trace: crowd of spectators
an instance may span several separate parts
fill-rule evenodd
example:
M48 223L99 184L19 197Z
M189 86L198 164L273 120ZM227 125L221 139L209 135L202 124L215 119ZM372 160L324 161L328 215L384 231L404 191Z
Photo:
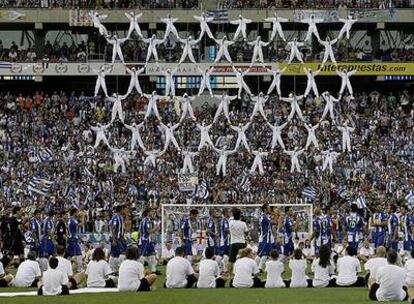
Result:
M157 169L142 165L146 155L139 149L129 163L125 174L113 172L113 154L103 146L93 149L94 135L90 128L99 122L105 124L109 123L112 104L107 99L88 97L83 93L56 91L51 93L39 92L29 95L1 93L0 142L2 163L0 177L2 209L17 203L27 209L27 215L34 208L41 208L63 210L77 204L85 213L84 217L91 222L109 219L111 207L116 203L128 205L127 227L132 227L145 203L157 208L162 203L213 202L217 204L260 203L267 201L282 203L296 203L301 201L304 187L313 187L317 194L315 202L333 205L339 212L348 206L345 202L363 194L368 206L386 201L400 202L412 188L414 181L412 162L414 151L413 121L414 117L412 92L357 92L353 101L347 94L337 106L338 123L350 118L356 128L351 137L353 149L352 153L342 153L334 167L334 173L321 172L319 151L311 148L301 160L303 173L290 173L290 158L278 149L264 160L265 176L254 175L249 177L249 185L245 188L240 184L253 160L252 155L242 148L234 155L230 156L227 165L227 177L216 176L217 152L204 148L194 162L200 181L207 181L210 195L205 199L190 192L180 192L177 175L182 165L182 156L171 146L158 161ZM247 131L247 138L251 148L268 150L272 134L262 118L257 116ZM163 149L164 139L157 120L149 117L141 131L146 150ZM214 124L210 134L216 146L233 148L237 136L225 119L221 118ZM322 151L330 148L341 151L341 134L331 122L322 122L317 132ZM185 120L176 132L177 139L183 149L196 151L199 141L199 133L194 122ZM131 95L123 103L126 124L142 122L147 98ZM295 119L282 132L287 150L304 146L307 134L301 122ZM117 120L107 131L111 146L129 148L131 133ZM325 103L319 98L315 98L310 95L300 105L309 124L317 124ZM265 108L269 122L276 120L283 124L290 110L289 104L280 101L273 95ZM246 97L231 104L231 124L246 123L252 110L252 103ZM30 194L27 189L28 183L34 175L54 182L46 198ZM179 119L175 100L163 99L159 104L162 121L176 123ZM217 106L205 103L196 110L197 121L210 124ZM46 148L51 150L53 155L47 160L39 160L35 152ZM339 192L345 189L347 196L339 196ZM149 91L148 87L143 83L143 91Z

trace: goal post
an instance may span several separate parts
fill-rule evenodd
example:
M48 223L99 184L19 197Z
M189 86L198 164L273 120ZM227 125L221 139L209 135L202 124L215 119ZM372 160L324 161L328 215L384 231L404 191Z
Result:
M249 236L252 241L257 241L259 230L259 222L262 204L245 204L241 205L211 204L161 204L161 211L162 228L161 235L163 245L167 241L173 242L174 246L179 244L179 236L181 231L180 226L181 221L189 215L190 210L194 209L198 210L198 217L197 221L192 228L193 233L192 237L193 241L197 246L200 251L206 246L206 232L207 220L210 214L210 210L214 210L215 217L217 222L221 216L224 209L239 208L242 212L242 216L249 228ZM292 207L293 215L297 222L297 235L301 241L309 239L312 233L313 221L313 204L269 204L269 206L278 209L280 214L284 214L286 207Z

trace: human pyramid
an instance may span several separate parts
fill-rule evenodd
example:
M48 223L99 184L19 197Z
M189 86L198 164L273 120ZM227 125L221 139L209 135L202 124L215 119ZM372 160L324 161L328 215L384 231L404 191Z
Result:
M214 19L203 13L193 17L200 22L200 35L196 40L191 36L184 39L180 37L174 23L179 19L169 16L159 19L167 25L163 39L157 39L155 34L148 38L143 37L138 21L142 13L124 13L131 23L126 38L120 38L115 34L110 35L101 21L107 17L91 11L93 24L112 46L112 65L117 57L125 64L121 46L129 39L134 31L148 47L145 65L140 69L125 67L131 78L128 89L125 95L114 94L108 95L105 79L107 73L104 67L97 71L97 79L95 89L95 97L102 90L109 101L113 102L111 121L106 125L98 124L91 128L96 134L95 149L103 142L113 153L115 173L120 167L122 172L126 172L126 165L136 153L134 149L138 145L146 156L143 166L156 168L158 158L162 156L171 144L181 153L183 160L182 173L194 172L193 160L204 146L211 147L218 155L218 161L216 165L216 174L225 176L228 157L237 152L242 145L254 158L250 171L251 174L264 174L263 159L269 156L279 146L283 152L290 157L291 165L290 173L301 172L300 159L311 146L320 150L316 132L322 122L329 117L332 123L342 134L342 152L351 152L351 134L354 130L352 122L347 119L338 123L339 118L335 116L335 108L346 88L353 99L353 93L350 78L357 71L336 71L341 78L341 85L337 99L328 92L321 93L325 106L320 121L315 125L308 124L303 116L299 103L312 92L318 98L319 94L315 77L321 72L303 67L307 77L307 85L303 95L297 95L294 91L287 97L281 97L281 78L286 68L273 70L267 69L264 64L262 47L266 47L278 36L286 42L281 24L289 20L276 16L264 20L272 23L272 31L269 43L262 41L260 35L253 41L247 41L247 25L253 21L240 16L229 23L238 26L231 41L226 35L220 39L215 38L208 25ZM180 65L188 58L193 64L197 64L192 51L192 47L198 45L205 34L217 44L218 52L213 64L207 69L199 69L201 79L198 97L207 89L211 97L220 100L212 124L196 123L201 135L197 151L182 150L173 134L187 117L197 122L191 102L196 98L185 93L181 96L176 96L174 78ZM140 85L139 78L152 58L158 63L157 47L166 41L171 33L184 48L177 67L173 69L168 68L162 72L165 78L165 96L160 96L154 91L150 94L143 93ZM332 46L344 36L349 40L351 27L357 20L350 16L346 19L338 19L344 24L337 38L321 40L316 25L324 21L312 15L301 22L308 23L308 30L303 43L295 39L286 43L291 51L286 63L290 64L296 60L303 63L303 58L299 48L314 35L325 48L321 67L329 60L337 65ZM237 96L230 96L226 93L214 96L209 77L214 74L214 64L219 63L223 58L230 63L237 81L238 91ZM135 88L138 93L148 99L148 103L144 121L139 124L127 125L124 121L122 102ZM257 113L261 115L272 132L270 151L265 151L261 148L252 151L247 140L246 133ZM238 133L235 148L216 147L211 140L209 131L223 113L232 130ZM164 146L162 150L146 150L140 133L144 123L151 115L155 115L159 122L164 136ZM305 147L296 147L292 150L286 151L281 132L296 115L307 130L307 138ZM229 107L231 101L241 97L243 91L249 95L254 104L249 123L231 126ZM272 81L266 95L262 92L254 96L244 79L254 65L262 65L272 76ZM117 117L133 133L129 150L111 147L105 133ZM289 103L291 108L286 122L282 124L268 122L264 109L265 105L273 91L277 93L279 100ZM249 69L244 70L234 67L228 48L240 38L253 48L253 54ZM181 105L181 117L177 124L164 124L159 113L157 102L163 97L177 98ZM332 173L334 164L341 153L330 148L320 152L322 163L322 171L328 170Z

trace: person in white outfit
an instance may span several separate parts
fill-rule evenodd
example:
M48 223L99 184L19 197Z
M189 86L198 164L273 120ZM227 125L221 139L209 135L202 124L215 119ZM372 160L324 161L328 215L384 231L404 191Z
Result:
M183 167L181 172L184 174L186 174L188 170L190 173L194 173L194 167L192 163L192 160L199 154L198 152L194 152L183 150L181 152L183 160Z
M289 115L288 118L289 121L294 117L295 113L296 113L301 120L304 121L304 118L301 111L298 101L303 99L304 96L302 95L298 96L294 93L290 93L289 96L290 97L284 98L286 97L281 97L280 100L287 102L291 104L291 110Z
M335 98L327 91L321 94L326 103L321 119L321 120L325 120L324 119L328 113L328 111L332 122L335 122L334 108L334 103L338 103L339 101L339 99Z
M142 139L140 134L140 130L144 125L144 121L139 124L138 125L134 123L131 125L124 124L125 127L132 132L131 146L131 150L132 152L135 148L136 144L142 149L145 150L145 147Z
M141 13L135 14L135 12L129 12L131 13L126 12L125 15L130 22L129 28L127 36L130 37L130 36L134 30L135 30L137 34L141 39L143 36L140 27L138 23L138 19L144 14Z
M102 23L103 20L107 18L107 15L101 15L97 12L95 11L93 11L88 14L91 16L94 27L98 29L101 36L107 37L108 35L107 29L106 28Z
M188 114L193 121L197 120L196 119L196 116L195 118L194 113L191 103L191 102L195 100L196 97L194 96L189 97L187 93L185 93L184 92L183 97L179 97L178 100L180 101L181 105L182 114L181 115L180 122L182 122Z
M341 86L339 92L339 96L342 96L345 90L345 88L347 88L352 99L354 99L353 93L353 89L349 78L357 72L357 70L346 71L342 71L336 70L336 74L341 77Z
M257 62L264 64L264 59L262 47L267 47L269 44L269 42L264 42L261 40L261 36L258 36L255 41L248 42L248 45L253 46L253 53L252 60L250 66L250 67Z
M328 36L327 39L325 41L318 39L319 43L324 46L324 55L322 61L322 65L324 65L330 58L331 62L337 65L332 46L336 43L338 39L329 40L331 39Z
M167 149L170 143L171 142L176 148L179 152L181 150L176 139L174 135L174 131L181 125L178 123L174 125L171 125L171 123L169 123L166 125L161 122L160 125L162 126L160 126L164 133L165 137L165 148L163 149Z
M236 288L258 288L263 287L263 284L257 276L260 272L257 264L254 259L254 255L251 248L244 248L239 251L240 253L240 259L236 260L233 266L233 271L234 277L232 281L230 282L230 286Z
M207 88L211 97L213 97L213 94L211 86L210 81L211 72L213 71L214 67L212 67L202 70L198 67L199 72L201 73L202 77L200 81L200 86L198 94L199 97L203 92Z
M308 96L312 89L316 97L319 97L319 94L315 78L321 71L320 69L314 72L312 69L309 69L305 67L303 68L307 76L307 84L304 95L305 99Z
M237 138L235 148L236 151L242 143L245 148L246 148L249 153L251 151L247 142L247 138L245 133L249 127L251 123L250 122L244 125L243 126L240 122L238 126L230 126L231 129L237 132Z
M124 174L126 173L125 159L126 159L125 151L126 152L124 148L118 149L110 147L110 149L113 154L114 162L115 162L114 167L114 172L117 173L119 167L121 167L121 171L123 175Z
M240 34L241 34L244 40L247 40L247 34L246 32L247 28L247 24L251 23L252 21L252 20L244 18L243 16L239 15L238 19L234 20L231 20L230 23L234 25L238 25L233 38L233 41L237 40Z
M267 121L267 125L272 129L272 136L271 147L272 151L278 144L280 146L282 150L285 150L285 146L283 141L281 135L282 130L285 128L288 123L288 122L285 123L281 125L278 125L276 121L274 124L275 125L273 125L268 122Z
M126 97L127 99L128 94L124 95L119 95L115 93L114 93L112 97L107 97L107 99L113 103L111 118L111 123L115 120L117 115L118 115L121 122L124 122L124 115L122 107L122 102Z
M344 34L346 34L346 39L349 40L350 38L350 31L354 23L355 23L359 20L355 19L353 19L351 15L350 15L345 19L339 18L339 21L343 23L345 23L344 24L340 31L338 35L338 39L341 39Z
M158 63L158 56L157 49L158 45L159 45L165 42L167 38L165 35L163 39L157 39L155 34L150 37L152 38L142 38L142 40L147 44L147 53L145 62L148 63L150 60L152 56L154 56L155 62Z
M226 169L228 156L233 154L236 153L236 150L225 150L226 147L222 148L224 149L219 149L213 146L213 150L219 154L219 158L217 163L216 166L216 175L219 176L221 171L223 176L226 176Z
M289 267L291 270L292 275L291 278L289 286L291 288L301 288L308 287L308 278L306 275L307 261L303 258L303 254L302 250L298 248L294 250L294 252L293 256L289 261Z
M226 94L228 93L224 93L221 95L214 95L215 98L220 99L220 103L216 111L213 121L214 124L218 119L221 113L225 113L224 114L228 122L230 123L229 111L229 107L230 101L234 100L238 98L238 96L230 96Z
M291 157L291 167L290 172L293 173L296 171L300 173L301 171L301 169L299 160L299 156L303 154L304 153L304 149L299 150L298 148L293 149L295 150L287 151L285 149L284 153Z
M121 46L129 39L129 36L126 37L121 39L120 37L119 39L115 33L111 38L106 38L107 42L113 46L112 53L112 64L114 64L117 56L118 56L122 63L125 64Z
M233 63L230 55L228 49L228 47L235 43L233 41L228 40L226 36L225 35L222 39L214 39L216 44L217 44L219 49L218 50L214 63L216 63L220 62L221 58L224 56L227 61L231 64Z
M199 271L199 276L197 284L197 288L220 288L225 287L225 279L218 274L220 274L219 267L217 261L213 260L214 256L214 247L207 247L205 250L205 259L200 260Z
M209 132L212 126L212 124L208 125L205 125L204 121L201 125L197 123L197 127L200 131L200 142L198 147L198 151L200 151L205 145L209 146L208 145L212 147L214 145L210 137Z
M309 125L306 122L304 125L308 133L307 139L306 141L305 150L306 150L313 144L316 149L319 149L319 146L315 132L318 127L319 127L319 123L313 126Z
M259 150L253 151L252 152L252 153L255 157L251 168L250 170L250 174L254 174L258 168L259 171L259 174L262 175L264 174L263 164L262 161L263 157L267 157L269 154L269 152L264 152L261 147Z
M270 95L273 91L275 88L279 98L281 95L281 87L280 89L281 81L281 77L284 72L286 69L286 67L281 70L279 69L273 70L267 69L268 72L271 73L273 77L272 82L267 92L267 95Z
M168 68L167 70L162 72L165 78L165 96L169 96L170 94L173 96L175 96L175 85L174 80L173 78L175 73L177 72L178 68L176 68L172 70Z
M355 128L348 126L348 122L347 120L343 126L337 126L337 129L342 132L342 151L344 152L349 151L347 152L351 152L351 140L350 133L352 133L355 129Z
M200 41L198 38L198 40L194 40L191 35L187 38L183 39L179 39L179 42L183 44L182 56L181 57L178 64L179 65L184 62L187 57L189 58L189 59L192 63L196 63L196 61L193 54L192 49L193 46L197 45Z
M212 17L207 17L207 16L204 12L199 16L193 16L193 18L199 21L200 25L200 35L198 39L199 39L200 41L206 32L209 38L214 39L214 37L209 27L208 23L213 21L215 19Z
M365 270L369 273L366 277L367 279L367 284L368 288L370 288L372 284L376 282L376 276L378 269L379 269L384 266L388 265L388 263L386 257L386 249L384 246L380 246L376 248L375 253L375 257L369 259L364 265ZM407 270L407 266L408 260L405 265L406 270ZM408 283L407 281L407 285L407 286L411 286ZM407 279L408 277L408 271L407 273Z
M255 103L254 106L250 119L250 121L252 121L256 114L259 113L260 113L264 120L267 120L266 115L264 111L264 106L267 101L269 97L270 96L264 96L264 95L261 91L258 96L251 97L251 101L252 99Z
M284 264L280 261L279 260L279 254L277 250L273 249L269 254L271 259L266 262L265 265L265 271L267 275L266 281L264 287L267 288L283 288L286 286L282 278L282 275L284 271Z
M162 18L160 18L160 21L166 24L165 37L165 38L169 36L170 33L174 33L172 34L175 35L177 39L180 39L178 32L174 24L177 20L178 22L178 18L172 18L170 14L167 15L169 16Z
M161 96L157 95L155 90L154 92L153 90L152 94L143 94L149 101L144 119L145 120L150 116L153 111L158 120L161 120L161 117L160 117L157 105L157 102Z
M161 151L156 149L152 150L144 150L144 155L145 153L146 157L144 161L144 166L148 168L150 165L155 169L157 168L157 164L156 162L157 158L161 156L165 153L166 149L166 147L163 147L165 148Z
M137 71L135 67L132 67L130 70L127 66L126 69L127 72L130 76L130 82L126 95L129 95L132 91L135 88L140 95L144 94L143 93L140 84L138 76L144 72L146 66L145 66L138 70Z
M302 63L304 63L303 58L303 56L299 49L299 48L303 46L305 44L302 42L298 42L295 37L295 39L294 40L287 43L287 48L290 49L290 54L288 62L289 65L294 59L295 58Z
M108 127L109 129L110 124L104 125L98 123L97 126L92 126L91 128L96 134L96 138L94 148L95 149L98 147L101 141L107 146L109 147L109 143L107 138L105 134L105 131Z
M329 166L329 172L332 174L334 170L333 169L333 165L336 161L337 157L341 154L339 153L334 151L328 150L324 151L321 152L323 161L322 170L323 171L325 171Z
M280 38L284 41L286 41L282 28L281 23L288 22L288 19L286 18L278 17L277 13L276 15L275 13L274 17L270 17L265 19L266 22L271 22L272 24L272 31L270 36L270 40L273 41L275 38L277 34L278 34Z
M249 73L250 69L250 68L244 71L244 72L239 68L237 69L232 66L233 71L235 74L238 87L238 96L239 100L241 98L241 94L243 90L243 89L250 95L252 95L250 89L244 80L244 76L245 76Z
M102 66L99 70L93 70L96 74L97 72L97 80L95 85L94 96L97 96L98 93L100 88L102 88L103 92L104 92L105 96L109 96L108 95L105 78L106 74L105 69L106 68Z
M321 245L319 252L319 256L312 262L311 269L314 274L314 277L312 282L312 286L319 288L332 286L330 284L331 276L335 274L335 265L331 258L331 254L330 249L327 245Z
M316 18L314 17L316 16L312 15L308 18L306 18L300 21L303 23L304 23L308 24L308 28L306 36L305 41L308 41L311 37L313 33L317 39L320 40L320 37L317 28L316 24L321 22L324 20L322 19Z

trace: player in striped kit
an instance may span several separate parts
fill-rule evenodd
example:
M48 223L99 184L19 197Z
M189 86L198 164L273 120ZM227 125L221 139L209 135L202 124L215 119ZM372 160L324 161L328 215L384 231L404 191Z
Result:
M142 258L146 259L151 272L155 273L157 272L156 265L157 263L156 258L156 254L154 244L155 243L150 236L157 231L158 231L159 227L154 224L153 220L154 214L153 209L148 208L142 212L142 216L143 218L139 225L139 247Z
M330 249L332 245L331 240L331 235L332 224L330 218L328 214L323 215L320 208L316 207L314 212L315 216L313 223L313 234L311 240L315 239L314 244L315 254L319 254L319 250L322 245L326 245Z
M343 232L346 237L347 245L352 247L356 250L358 250L359 244L363 238L363 234L364 222L362 217L358 213L358 206L355 204L351 204L351 212L345 217L343 226L345 231Z
M274 239L272 232L272 220L270 215L271 211L269 204L265 202L261 208L262 212L260 216L259 223L259 239L258 256L260 257L259 268L262 271L264 266L270 253L273 248L272 247Z
M294 250L293 235L295 231L295 224L293 218L293 211L291 207L286 207L285 210L285 217L283 220L283 224L281 228L281 232L282 232L284 238L283 243L283 254L286 258L290 256L293 252Z
M392 249L396 251L398 251L398 235L400 224L399 216L396 212L397 210L397 206L395 205L391 205L389 209L389 216L387 226L387 245L388 249Z
M229 222L230 214L228 209L223 209L223 215L219 222L218 237L217 255L216 260L219 265L221 272L227 272L227 267L229 259L230 240L229 227Z
M381 208L376 209L376 206L371 207L373 213L371 218L371 222L370 224L373 229L372 234L372 238L375 248L377 248L380 246L384 246L387 228L387 215L385 211L381 210Z
M193 225L197 224L198 210L194 209L193 209L191 210L190 211L189 216L183 219L180 226L181 228L181 235L182 243L185 248L185 255L187 260L191 263L192 263L192 245Z
M123 206L119 205L115 207L115 213L112 218L110 223L111 233L110 241L111 243L111 255L109 261L110 266L112 270L116 272L118 270L119 266L124 259L124 253L127 247L125 242L124 235L124 220L122 214Z
M39 254L39 250L41 237L41 214L40 210L36 209L34 212L34 216L33 217L30 221L30 233L32 241L30 245L30 251L34 251Z
M78 210L74 208L70 210L69 215L70 217L68 221L68 241L67 254L68 258L72 258L75 257L77 266L77 272L81 272L83 270L82 259L82 254L81 249L79 244L79 240L77 234L79 222L78 223L77 216Z
M413 241L414 223L414 219L413 215L409 212L408 207L404 204L401 208L401 230L403 234L404 241L403 242L403 249L406 255L410 256L410 254L413 249Z
M40 266L43 271L47 270L48 266L48 259L49 257L54 255L56 250L55 251L55 246L52 239L52 236L54 232L54 226L53 219L54 213L55 212L51 211L42 222L42 238L40 244Z

